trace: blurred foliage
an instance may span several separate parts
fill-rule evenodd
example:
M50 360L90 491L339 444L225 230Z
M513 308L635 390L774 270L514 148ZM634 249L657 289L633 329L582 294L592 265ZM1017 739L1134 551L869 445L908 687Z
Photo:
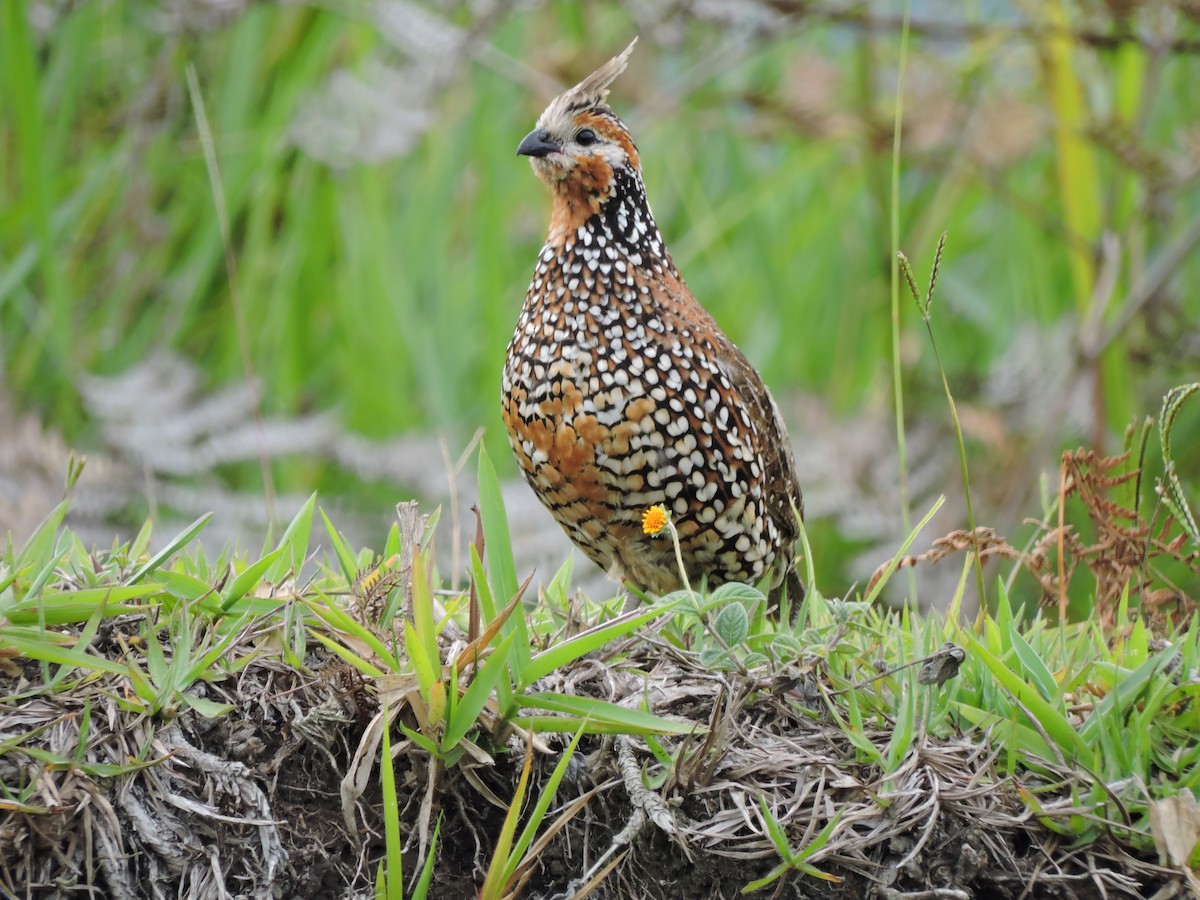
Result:
M902 5L766 2L597 4L543 2L425 6L406 2L287 4L94 2L77 4L9 0L0 19L0 329L8 392L79 444L96 437L77 385L85 373L114 374L164 348L197 362L210 386L258 377L264 415L334 409L348 430L373 437L436 428L457 455L481 423L494 456L508 464L498 413L499 370L547 218L547 197L513 151L549 96L641 33L642 43L612 100L639 140L651 202L677 262L693 289L782 397L800 390L820 396L836 414L890 404L890 181ZM1030 471L1055 467L1059 445L1084 440L1099 448L1199 366L1200 298L1186 287L1199 279L1200 31L1194 4L1178 1L1008 0L965 4L914 2L903 101L899 245L915 260L929 257L940 231L951 234L938 298L941 359L959 403L986 405L988 379L1029 332L1069 323L1058 352L1093 379L1084 406L1068 414L1029 391L1028 434L1004 435L999 444L1049 442ZM945 419L939 372L924 344L916 310L904 306L901 344L910 418ZM1185 483L1194 484L1200 432L1194 416L1177 424L1176 458ZM304 489L312 467L280 468L284 489ZM988 431L965 424L971 443L988 443ZM229 253L222 246L220 206L229 218ZM821 434L796 433L797 445L822 441ZM257 466L239 478L253 488Z

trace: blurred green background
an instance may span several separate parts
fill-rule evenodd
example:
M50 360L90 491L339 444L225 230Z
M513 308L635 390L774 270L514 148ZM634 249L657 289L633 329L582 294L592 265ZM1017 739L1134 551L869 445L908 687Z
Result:
M1200 375L1200 9L1193 0L1035 0L915 3L902 73L902 2L814 2L446 3L43 2L6 0L0 20L0 322L4 380L0 528L27 529L60 495L67 446L90 454L74 514L100 538L152 511L187 516L210 507L253 523L318 487L326 500L381 521L402 496L465 506L473 488L452 471L478 430L507 477L516 478L499 419L499 372L548 216L548 197L514 150L548 98L641 35L632 63L611 98L640 145L650 201L677 263L693 290L773 386L794 435L820 567L834 587L868 572L902 540L892 351L897 350L908 439L909 502L918 517L939 492L950 496L940 530L964 527L951 422L924 326L906 289L900 295L898 340L893 344L892 255L897 245L926 280L939 233L948 231L932 323L967 436L978 517L1017 540L1056 490L1060 450L1081 445L1116 453L1126 424L1157 411L1164 390ZM1197 484L1200 415L1182 414L1174 446L1184 483ZM893 180L893 136L903 74L899 179ZM553 528L535 508L517 522Z

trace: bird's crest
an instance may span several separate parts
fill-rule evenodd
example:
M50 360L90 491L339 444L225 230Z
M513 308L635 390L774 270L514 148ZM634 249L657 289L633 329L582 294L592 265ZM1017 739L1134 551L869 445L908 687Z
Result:
M629 58L637 42L636 36L622 53L607 62L574 86L554 99L538 119L539 127L562 117L568 118L583 110L609 111L605 102L612 84L619 75L626 69Z

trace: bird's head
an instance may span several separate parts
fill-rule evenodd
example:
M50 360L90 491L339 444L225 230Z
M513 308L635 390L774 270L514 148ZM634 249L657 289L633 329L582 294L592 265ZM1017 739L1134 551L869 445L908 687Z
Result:
M592 215L614 194L617 171L626 170L640 174L639 156L628 130L606 102L611 84L624 70L637 38L625 50L550 103L538 119L536 126L520 143L516 154L529 157L534 171L555 193L556 213L570 211L572 219Z

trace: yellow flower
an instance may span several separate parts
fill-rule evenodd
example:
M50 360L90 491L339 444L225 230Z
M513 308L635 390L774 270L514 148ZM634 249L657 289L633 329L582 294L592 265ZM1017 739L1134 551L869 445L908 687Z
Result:
M644 534L649 535L657 535L662 532L669 522L669 517L665 508L661 505L655 505L648 508L644 513L642 519L642 526Z

